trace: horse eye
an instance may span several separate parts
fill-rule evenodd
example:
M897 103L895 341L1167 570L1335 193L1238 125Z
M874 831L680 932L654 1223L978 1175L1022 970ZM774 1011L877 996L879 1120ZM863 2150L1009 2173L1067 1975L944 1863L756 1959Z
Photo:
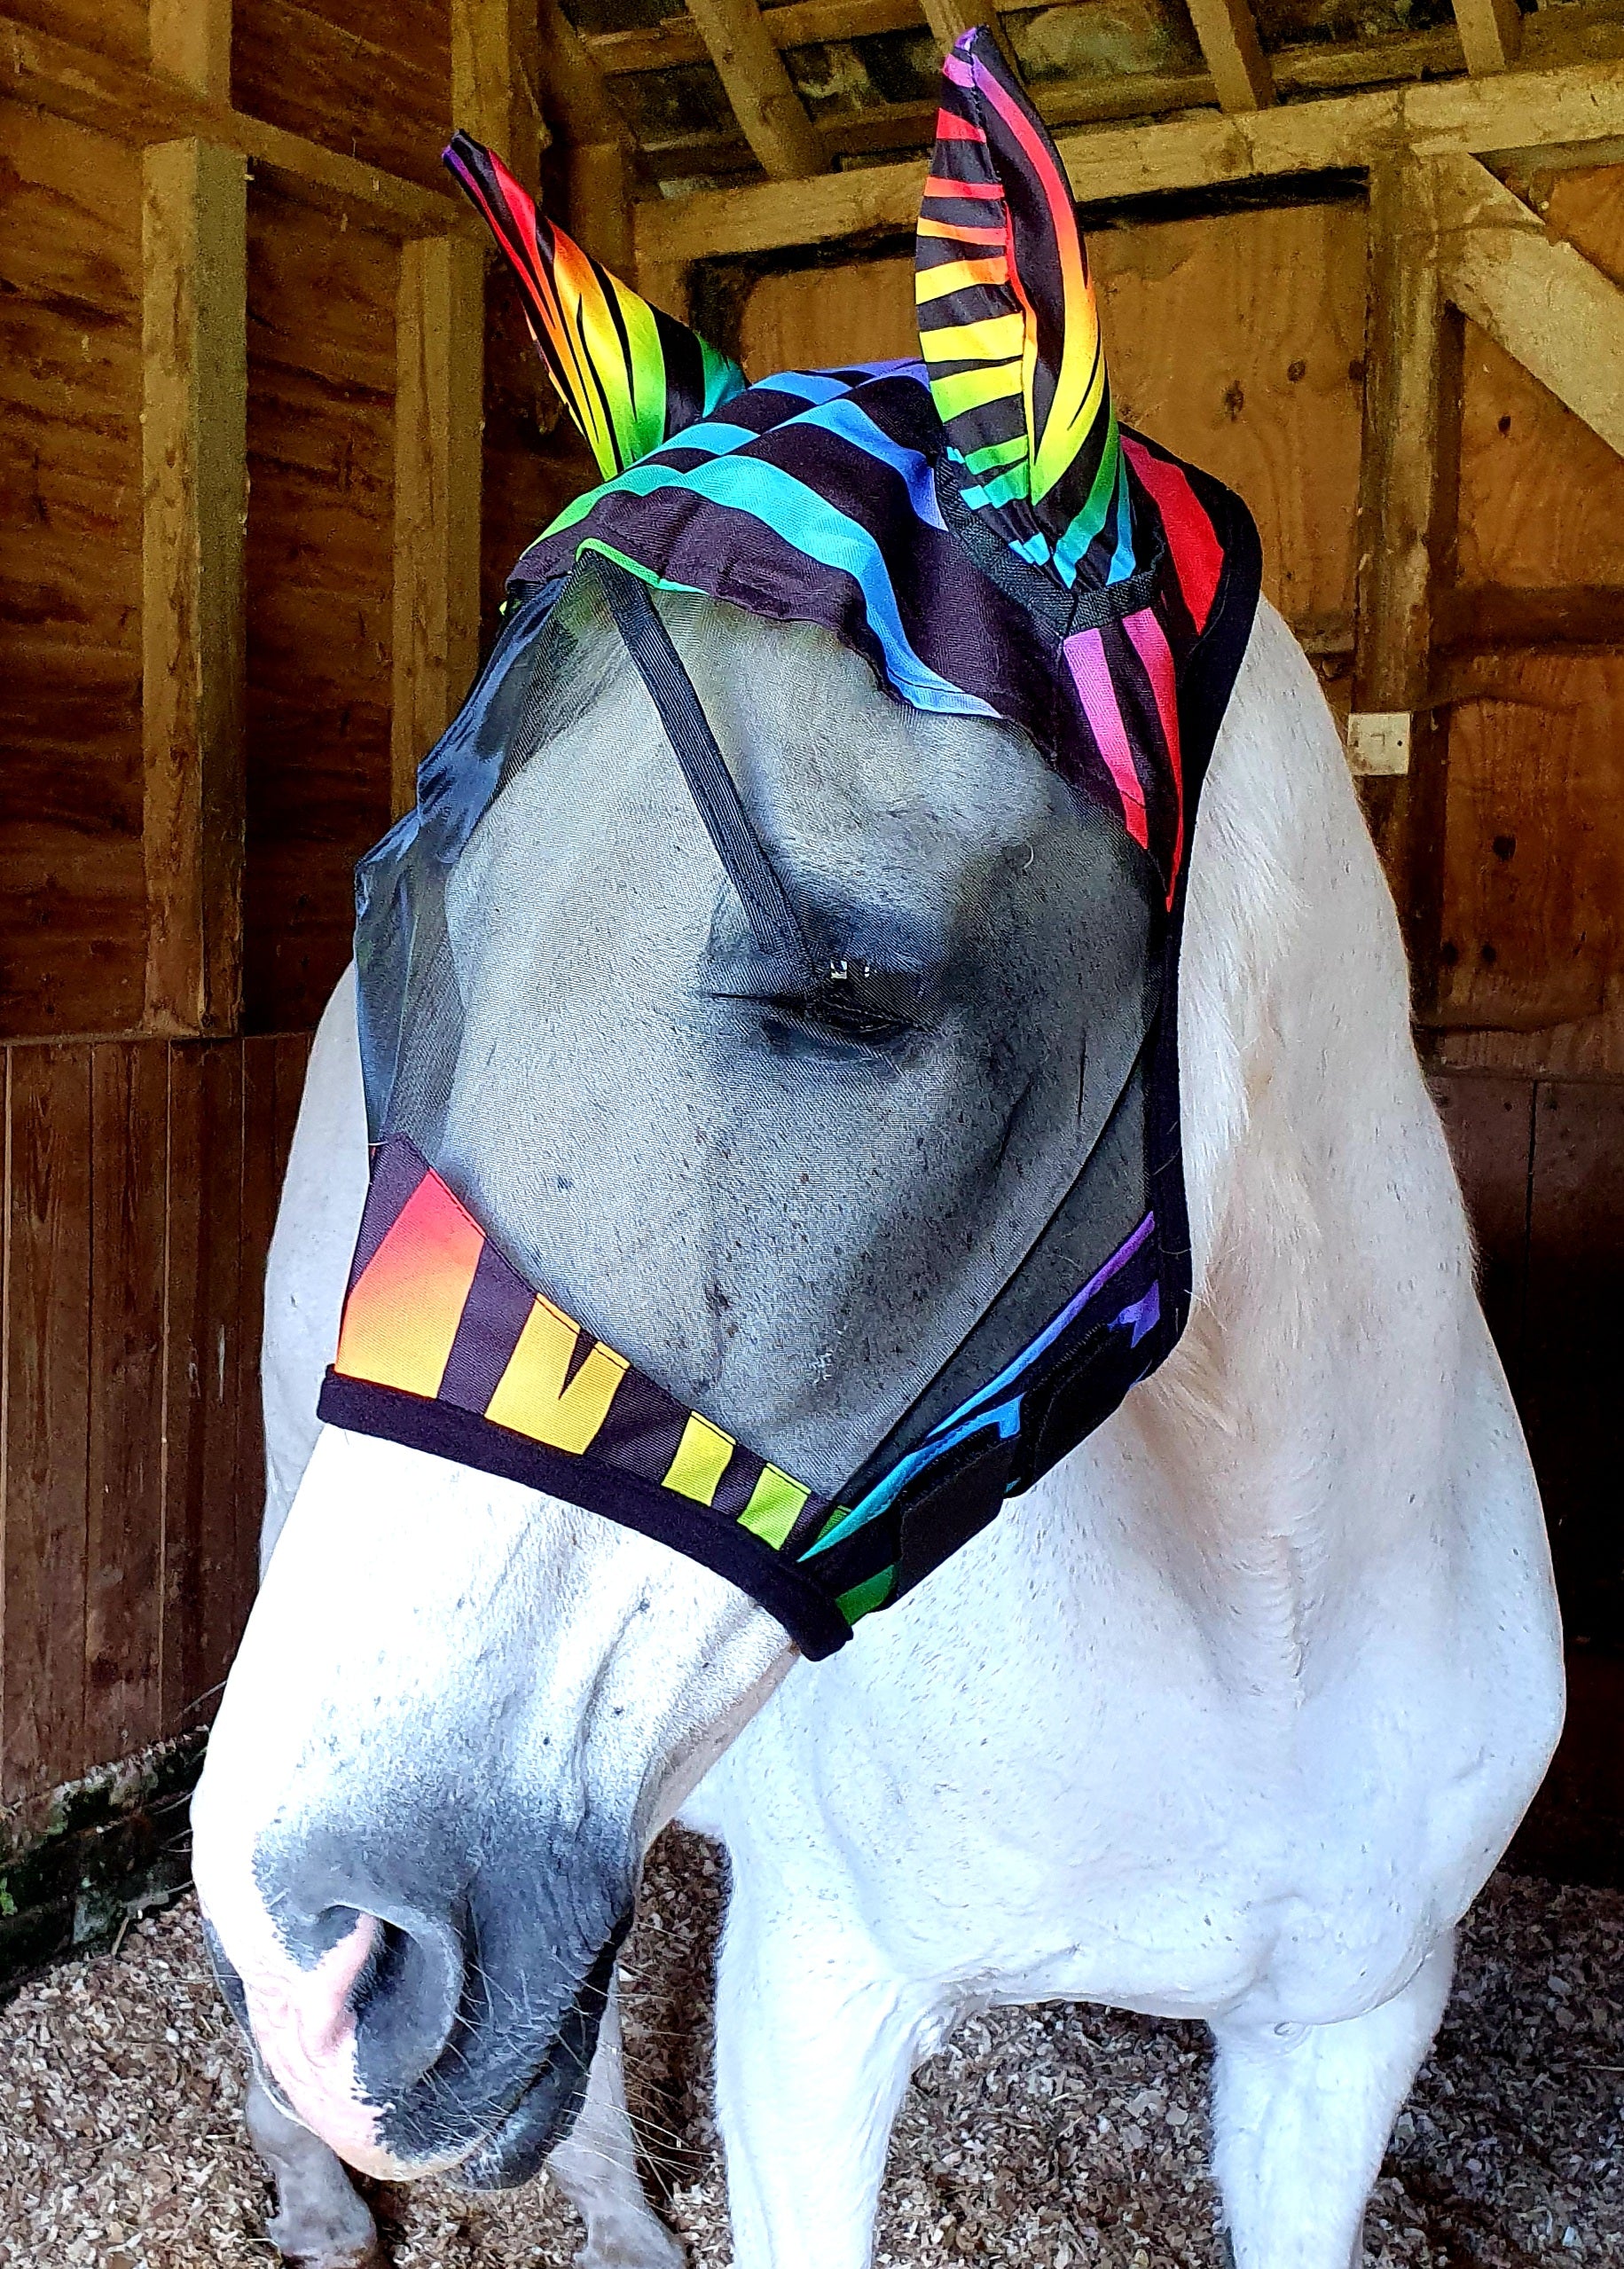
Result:
M830 982L805 1000L799 1009L804 1018L840 1036L870 1041L890 1038L912 1027L908 1019L886 1011L856 995L849 984Z

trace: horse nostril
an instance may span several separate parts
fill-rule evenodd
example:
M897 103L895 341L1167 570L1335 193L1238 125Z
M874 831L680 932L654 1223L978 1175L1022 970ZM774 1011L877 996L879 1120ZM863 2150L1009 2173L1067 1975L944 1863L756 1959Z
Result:
M357 2072L373 2100L383 2101L421 2077L438 2061L451 2034L461 1998L465 1967L461 1930L450 1922L400 1911L383 1920L367 1967L357 1980L354 2001L357 2027Z
M286 1897L277 1906L282 1937L294 1964L288 2012L310 2056L326 2065L353 2033L355 2078L366 2100L381 2104L397 2097L433 2068L450 2039L462 1997L465 1972L463 1918L460 1912L440 1913L373 1882L340 1885L328 1877L320 1904ZM256 2035L278 2027L263 1994L251 1993ZM273 2069L279 2061L274 2045L263 2040Z

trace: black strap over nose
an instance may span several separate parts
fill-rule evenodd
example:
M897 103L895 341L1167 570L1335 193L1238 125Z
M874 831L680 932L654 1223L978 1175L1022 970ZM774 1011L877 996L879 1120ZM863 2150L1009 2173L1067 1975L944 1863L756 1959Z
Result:
M793 907L761 844L689 677L643 581L599 553L587 554L625 647L653 701L718 857L738 894L756 942L773 963L809 979L816 971Z

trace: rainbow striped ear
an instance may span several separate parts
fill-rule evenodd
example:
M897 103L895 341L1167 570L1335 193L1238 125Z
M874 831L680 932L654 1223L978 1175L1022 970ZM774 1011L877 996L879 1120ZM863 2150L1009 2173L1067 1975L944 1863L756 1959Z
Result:
M952 459L964 468L963 499L1025 559L1052 570L1066 586L1120 581L1134 570L1128 493L1087 257L1063 164L1048 133L1010 75L991 35L981 27L963 34L945 59L936 145L917 224L916 291L922 349Z
M484 216L525 297L527 319L551 378L595 456L601 475L609 480L744 389L742 371L685 325L653 308L538 213L536 204L497 156L460 131L443 153L445 164Z

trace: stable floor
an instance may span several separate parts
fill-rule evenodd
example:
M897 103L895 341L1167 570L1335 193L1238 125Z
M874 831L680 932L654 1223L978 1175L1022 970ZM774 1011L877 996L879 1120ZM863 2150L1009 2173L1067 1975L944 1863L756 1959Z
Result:
M1367 2225L1368 2261L1377 2269L1527 2269L1534 2261L1624 2263L1624 1895L1498 1876L1468 1923L1455 1996L1384 2170ZM35 2269L227 2269L275 2260L261 2233L267 2195L240 2128L244 2060L211 1984L191 1901L129 1930L117 1953L56 1970L0 2008L0 2263ZM960 2260L1021 2263L1027 2269L1218 2269L1207 2159L1203 2029L1058 2006L975 2021L915 2077L894 2137L875 2260L884 2269ZM637 2113L671 2222L690 2242L696 2269L722 2269L728 2258L720 2172L708 2113L707 1981L719 1896L719 1865L701 1841L671 1833L656 1849L629 1960L628 2030ZM580 2234L570 2212L545 2180L520 2193L475 2201L438 2184L374 2194L397 2269L569 2264Z

